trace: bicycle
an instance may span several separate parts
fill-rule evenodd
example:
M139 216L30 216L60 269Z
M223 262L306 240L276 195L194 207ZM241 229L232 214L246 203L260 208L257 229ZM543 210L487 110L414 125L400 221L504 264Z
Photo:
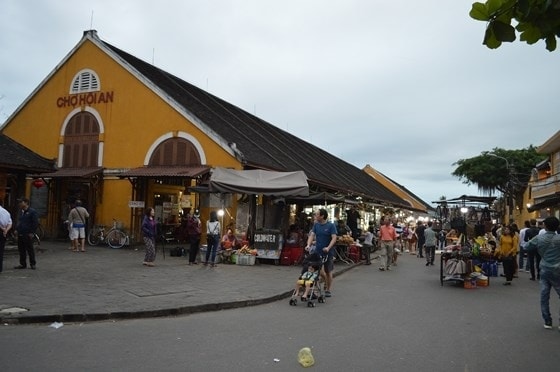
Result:
M129 237L124 231L120 230L117 226L118 221L115 219L113 219L113 225L106 233L104 225L96 225L92 227L87 237L88 243L89 245L94 246L98 245L102 242L106 242L111 248L116 249L122 248L124 246L129 244Z

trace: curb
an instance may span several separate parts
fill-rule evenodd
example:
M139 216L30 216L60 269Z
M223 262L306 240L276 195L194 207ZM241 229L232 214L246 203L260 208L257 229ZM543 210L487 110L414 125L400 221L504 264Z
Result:
M264 298L248 300L235 301L223 303L214 303L173 308L166 308L155 310L138 311L128 312L92 313L71 314L35 315L25 316L27 315L7 316L0 317L0 323L7 325L13 325L34 324L60 322L65 323L92 322L114 320L112 321L121 320L142 319L174 316L187 315L204 312L216 311L260 305L288 298L292 295L293 289L279 294ZM334 278L364 263L360 262L344 268L333 273Z

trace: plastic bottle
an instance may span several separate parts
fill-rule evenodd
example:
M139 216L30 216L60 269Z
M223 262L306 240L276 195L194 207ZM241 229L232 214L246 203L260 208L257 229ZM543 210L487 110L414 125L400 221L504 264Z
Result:
M311 352L311 349L307 347L303 347L298 353L298 362L304 367L309 367L313 365L314 365L314 358Z

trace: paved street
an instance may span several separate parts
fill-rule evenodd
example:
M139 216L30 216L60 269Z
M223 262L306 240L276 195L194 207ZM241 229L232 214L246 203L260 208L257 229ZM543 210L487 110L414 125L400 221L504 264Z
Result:
M174 315L258 304L276 300L289 294L293 283L301 268L293 266L277 266L265 263L249 266L223 264L213 268L196 265L188 266L186 257L170 257L168 249L175 245L167 245L165 259L159 245L155 268L142 266L144 254L143 247L123 249L111 249L106 246L86 247L87 253L76 253L68 250L69 243L45 241L41 247L46 249L44 253L37 253L37 269L16 270L12 268L18 264L17 249L8 249L4 261L4 270L0 277L0 318L3 323L21 323L61 321L65 322ZM350 265L340 264L337 271L348 269ZM12 313L13 308L27 309L28 311Z
M222 264L215 268L198 265L188 266L185 257L170 257L167 250L165 260L159 245L156 266L152 268L143 266L143 248L111 249L105 246L88 247L86 253L75 253L68 250L68 242L43 242L42 246L47 251L37 254L37 270L16 270L12 268L18 264L17 251L8 248L4 261L4 271L0 276L0 318L3 323L67 322L139 318L185 314L259 304L277 300L289 296L295 279L300 272L300 267L263 264L248 266ZM533 321L541 322L538 310L538 284L528 280L528 273L522 273L511 288L504 288L501 284L503 278L491 278L491 287L469 290L455 287L447 282L441 289L438 278L439 266L425 267L423 260L404 253L400 258L402 265L395 268L393 272L378 272L376 260L371 266L363 266L363 270L371 270L371 282L379 286L389 275L411 282L410 293L398 293L413 300L418 298L417 283L423 283L422 290L441 291L456 301L487 301L490 308L499 307L503 296L516 296L535 307L533 314L526 314ZM338 262L334 271L339 275L356 266ZM552 298L553 313L557 314L558 299ZM334 295L337 289L335 279Z
M447 283L440 287L438 266L425 267L424 260L405 254L399 258L399 265L390 271L380 272L376 264L355 266L335 279L333 297L313 308L304 305L290 306L287 298L257 306L243 307L222 311L208 311L185 316L94 322L64 320L64 327L55 330L47 323L24 325L5 325L0 328L0 343L3 353L0 363L1 371L105 371L109 370L128 371L257 371L264 370L291 371L302 370L297 361L297 351L303 347L311 347L316 360L315 368L322 371L482 371L557 371L560 360L560 331L544 329L540 318L538 284L530 281L525 272L509 287L501 286L502 278L493 278L490 287L466 289ZM136 316L142 302L158 296L160 315L171 314L175 306L185 309L196 301L202 305L242 299L231 306L244 305L249 293L255 301L268 301L290 291L299 268L266 265L246 267L221 265L217 270L189 267L174 258L159 259L157 268L137 268L141 252L97 249L90 259L108 264L111 274L128 283L107 290L109 275L99 275L93 271L77 270L72 279L81 278L85 294L68 295L66 300L86 309L97 302L98 314L104 314L103 305L117 309L119 317ZM129 293L153 281L152 289L179 279L183 282L172 287L185 292L191 290L192 296L180 293L153 293L137 299ZM3 303L6 283L24 283L20 291L45 269L26 270L27 280L16 276L14 271L3 272L0 284ZM68 275L60 279L54 270L48 280L55 278L61 294L70 289ZM59 253L52 253L53 258L75 257L62 246ZM552 300L552 312L558 313L558 298ZM126 266L130 274L122 273L121 266ZM337 265L338 273L348 265ZM77 283L70 290L79 290ZM207 286L202 281L213 282ZM96 263L97 270L103 263Z

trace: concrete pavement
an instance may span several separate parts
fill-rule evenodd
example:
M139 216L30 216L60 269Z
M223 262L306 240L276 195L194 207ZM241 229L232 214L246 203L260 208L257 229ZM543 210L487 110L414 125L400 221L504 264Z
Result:
M0 275L0 321L5 324L65 322L84 322L102 320L140 318L177 315L255 305L289 297L301 268L297 266L278 266L266 263L249 266L221 264L214 268L197 265L188 266L186 257L170 257L168 249L177 245L166 245L165 259L162 254L162 246L158 245L155 267L143 266L144 247L112 249L105 245L91 247L86 245L87 252L76 253L69 250L69 242L45 241L40 245L46 251L36 254L37 270L12 268L20 263L16 247L6 247L3 271ZM355 266L337 262L334 275L338 275Z

